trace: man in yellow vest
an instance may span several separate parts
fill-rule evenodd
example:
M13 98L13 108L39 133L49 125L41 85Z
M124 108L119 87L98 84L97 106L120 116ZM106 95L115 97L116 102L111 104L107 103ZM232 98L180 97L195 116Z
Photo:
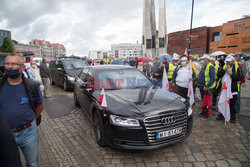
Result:
M206 54L201 57L201 61L202 67L198 76L197 83L197 87L201 88L200 89L200 92L202 100L203 102L204 94L205 92L210 91L210 94L212 94L212 91L215 86L215 70L214 66L210 63L210 56ZM202 111L199 115L206 119L209 117L207 116L205 116L203 112Z
M220 69L220 66L214 62L216 62L216 59L213 57L211 57L210 60L211 64L213 64L215 68L215 74L216 82L215 80L216 85L213 90L212 101L213 106L216 106L217 97L219 93L219 91L217 91L217 87L216 87L219 81L218 80L217 74L219 69Z
M236 62L234 58L232 55L228 55L226 58L226 63L223 67L218 73L218 77L220 77L222 78L226 72L231 76L232 80L231 86L231 90L233 97L234 98L230 99L230 122L232 123L236 123L236 117L235 119L236 110L235 103L236 105L237 96L240 90L240 82L242 78L242 72L240 67L239 66L237 60ZM216 119L219 120L223 120L224 118L222 114L220 113Z

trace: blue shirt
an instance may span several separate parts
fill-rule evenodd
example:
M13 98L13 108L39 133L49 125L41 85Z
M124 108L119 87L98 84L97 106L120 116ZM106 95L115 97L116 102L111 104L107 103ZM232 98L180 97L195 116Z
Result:
M32 108L30 103L29 102L27 94L24 86L22 82L18 85L10 85L7 80L6 80L1 90L0 95L0 111L5 118L8 123L10 127L10 129L16 129L26 124L34 118L35 118L35 113ZM43 101L41 92L39 86L38 87L38 99L37 104L42 104Z

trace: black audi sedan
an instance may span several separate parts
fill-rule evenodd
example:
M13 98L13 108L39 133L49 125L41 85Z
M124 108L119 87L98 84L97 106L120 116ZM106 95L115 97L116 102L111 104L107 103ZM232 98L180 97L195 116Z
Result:
M164 89L158 88L154 85L154 81L150 79L137 69L129 66L119 65L106 65L104 66L90 66L83 69L75 80L74 99L75 104L80 106L93 124L95 137L98 144L102 147L108 145L114 148L140 150L155 149L184 140L186 138L191 134L192 130L193 119L192 110L188 109L189 105L188 101L181 97ZM101 106L100 99L102 90L104 90L105 96L106 98L101 99L106 100L107 107Z

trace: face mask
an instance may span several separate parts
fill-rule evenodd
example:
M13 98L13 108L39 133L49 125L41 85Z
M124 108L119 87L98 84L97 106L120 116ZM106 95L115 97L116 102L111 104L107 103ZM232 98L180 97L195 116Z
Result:
M20 75L19 69L11 70L12 69L8 70L5 70L5 72L7 76L8 77L12 79L15 79L19 77Z
M183 66L183 68L186 64L185 60L184 62L181 62L181 66Z
M179 63L174 63L175 66L179 65L177 64Z
M202 60L200 61L203 66L205 64L204 60Z
M36 65L31 65L31 67L35 69L36 67Z

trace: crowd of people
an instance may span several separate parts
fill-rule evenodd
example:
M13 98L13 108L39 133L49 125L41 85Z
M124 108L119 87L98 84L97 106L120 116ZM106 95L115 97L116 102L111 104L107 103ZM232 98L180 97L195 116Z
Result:
M219 56L207 55L208 54L203 55L199 58L198 56L180 56L174 53L172 61L168 62L166 58L163 58L161 62L159 57L155 58L153 63L147 61L142 64L142 71L149 77L156 78L158 87L162 87L163 69L164 67L166 69L167 77L170 84L169 90L176 93L184 98L188 99L188 91L189 81L193 80L193 87L194 93L197 100L197 95L196 88L200 91L201 100L204 101L204 95L207 94L211 97L211 106L207 106L207 109L201 109L202 111L198 114L204 119L208 119L212 109L217 111L218 100L222 87L222 79L225 74L226 73L230 75L232 80L231 89L233 97L230 101L230 116L231 114L230 122L235 124L236 120L235 114L240 112L240 101L241 87L245 87L245 77L247 73L247 67L246 62L242 61L241 57L242 55L240 52L235 54L223 55ZM223 120L224 118L222 114L218 114L217 120Z
M44 107L43 98L47 98L51 97L48 92L50 75L46 58L44 58L39 68L37 67L36 63L28 58L24 60L23 56L16 54L10 55L6 58L4 65L5 69L5 75L0 80L0 121L1 129L0 133L7 137L7 140L1 140L1 148L5 154L0 157L12 160L6 163L10 166L21 166L19 153L16 145L18 145L22 151L26 160L27 166L38 166L38 131L37 127L41 121L41 113ZM171 62L166 58L155 57L153 61L147 59L140 61L136 58L127 58L120 62L124 65L129 65L144 72L147 77L156 79L157 86L162 87L162 81L166 70L166 76L169 83L169 90L187 99L190 80L193 84L194 95L196 89L199 89L202 101L203 103L206 95L211 96L211 105L205 109L201 108L199 115L204 119L208 119L212 108L216 109L218 97L223 87L222 80L223 76L227 74L231 77L231 87L232 97L230 100L230 123L236 123L236 113L240 113L240 101L241 87L245 87L245 77L247 73L247 68L245 62L241 60L241 54L232 54L215 57L216 56L204 54L200 58L197 56L181 56L174 54ZM223 114L218 114L217 120L224 120ZM96 65L96 62L93 61L89 64ZM104 60L98 63L105 64Z

